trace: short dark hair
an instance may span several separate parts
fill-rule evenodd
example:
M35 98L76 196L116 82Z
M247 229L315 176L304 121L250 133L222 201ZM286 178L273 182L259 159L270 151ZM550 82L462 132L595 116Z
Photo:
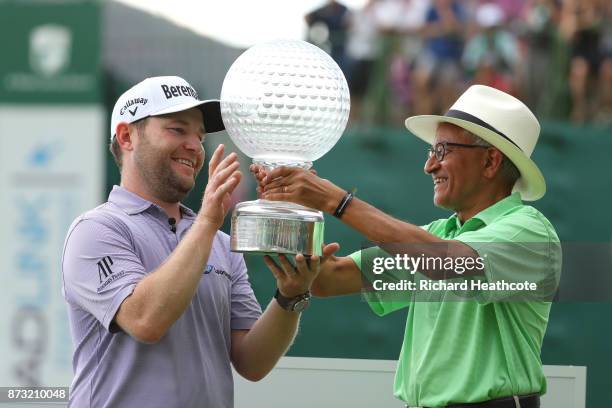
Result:
M122 153L121 148L117 140L116 136L113 137L109 145L109 149L120 171L122 170ZM147 123L148 117L146 117L134 122L130 124L135 127L138 134L144 134L144 130Z

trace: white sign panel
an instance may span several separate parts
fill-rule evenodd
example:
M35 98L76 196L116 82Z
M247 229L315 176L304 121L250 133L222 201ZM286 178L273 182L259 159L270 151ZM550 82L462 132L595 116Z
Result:
M60 262L64 238L70 223L78 214L99 204L104 200L104 110L98 106L64 106L0 105L0 212L2 219L0 230L0 308L2 315L0 322L0 386L68 386L72 379L71 357L72 345L65 306L61 291L61 277Z

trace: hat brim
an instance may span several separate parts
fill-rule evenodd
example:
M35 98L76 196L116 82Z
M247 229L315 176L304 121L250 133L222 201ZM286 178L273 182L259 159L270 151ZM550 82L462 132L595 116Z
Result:
M546 184L543 175L537 165L515 145L495 132L491 130L467 120L437 115L421 115L408 118L405 122L406 128L416 136L429 144L433 144L439 123L444 122L456 125L471 132L496 147L514 163L521 175L514 186L513 191L517 191L521 194L521 198L526 201L534 201L543 197L546 191Z
M179 112L190 109L198 106L202 112L205 131L209 133L217 132L225 129L225 127L222 119L219 100L206 100L204 101L197 101L180 104L175 105L171 107L152 114L149 116L156 116Z

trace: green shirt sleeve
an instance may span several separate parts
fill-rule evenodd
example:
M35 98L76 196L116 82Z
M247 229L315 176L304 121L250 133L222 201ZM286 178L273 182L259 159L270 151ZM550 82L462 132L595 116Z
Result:
M386 269L381 273L375 273L374 262L375 259L384 259L393 256L378 247L370 247L350 254L349 256L355 263L361 272L362 278L362 295L372 310L380 317L409 306L413 297L408 293L404 296L390 296L389 292L374 290L373 285L375 280L380 280L388 283L393 282L398 282L410 275L407 271L391 270Z
M486 289L471 291L479 303L485 304L493 301L522 300L551 301L557 288L560 277L561 265L561 248L558 237L549 221L537 211L524 206L522 210L502 217L489 225L474 231L467 231L453 238L472 247L484 261L486 275L475 278L488 284ZM536 283L536 290L508 290L506 283Z

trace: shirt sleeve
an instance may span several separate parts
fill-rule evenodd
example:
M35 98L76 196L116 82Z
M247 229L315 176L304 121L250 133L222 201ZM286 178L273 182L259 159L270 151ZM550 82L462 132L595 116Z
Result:
M560 242L550 223L541 215L528 213L507 216L476 231L471 231L458 235L455 239L472 247L483 261L485 268L484 276L479 276L472 279L480 281L501 289L473 290L472 294L478 302L483 304L495 301L507 301L511 300L524 301L530 300L539 301L551 301L557 289L560 277L562 259ZM535 284L536 290L511 290L501 285L519 283Z
M247 268L242 254L231 253L232 276L231 299L231 319L230 326L232 330L246 330L250 329L261 315L262 313L261 307L256 298L248 278Z
M386 267L383 272L378 274L374 273L374 259L385 259L393 256L378 247L372 247L363 250L357 251L349 255L361 271L363 284L362 295L375 314L383 316L401 309L408 307L414 300L414 292L406 290L398 290L394 291L386 290L378 291L373 288L374 281L378 279L386 283L398 283L404 280L415 282L415 275L408 270L400 270L393 268L387 269ZM430 232L446 220L437 220L425 225L419 227Z
M144 267L131 242L130 235L126 228L107 220L80 219L69 232L65 244L62 262L63 282L63 290L66 300L76 305L94 316L108 331L116 331L116 326L111 324L123 300L131 295L136 285L146 274Z
M386 290L376 290L375 281L390 283L397 283L405 279L414 279L409 271L392 269L385 269L381 271L379 261L393 257L379 247L372 247L351 253L349 256L355 263L361 272L362 278L362 295L374 313L380 316L383 316L409 306L412 300L412 296L410 292L398 292Z

